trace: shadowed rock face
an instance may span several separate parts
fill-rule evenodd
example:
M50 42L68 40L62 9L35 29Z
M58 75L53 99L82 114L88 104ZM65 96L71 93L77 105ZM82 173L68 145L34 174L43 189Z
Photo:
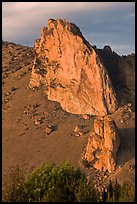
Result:
M111 47L107 46L104 46L104 49L97 49L96 47L96 52L97 52L100 58L100 59L107 68L107 70L113 86L116 92L119 106L122 105L124 105L129 102L130 104L131 102L134 107L135 103L135 54L133 54L133 53L126 56L119 56L118 54L113 51L113 53ZM127 102L123 104L123 99L127 100L125 101Z
M117 102L115 92L113 88L106 69L101 62L97 54L93 48L84 38L79 28L75 24L67 22L66 20L62 20L58 19L56 20L50 19L48 22L48 28L44 27L41 32L41 38L35 42L34 48L35 48L37 55L33 66L32 73L29 86L30 88L37 87L43 85L44 90L50 100L57 101L61 104L62 108L68 112L76 114L90 114L100 116L104 116L110 113L113 113L117 108Z
M117 132L117 128L115 123L111 118L110 116L106 116L103 118L97 118L94 122L94 130L90 132L90 136L89 136L87 145L85 151L84 158L86 158L88 162L90 162L96 169L100 170L107 171L110 173L115 170L116 164L116 158L117 152L119 148L120 143L119 136Z

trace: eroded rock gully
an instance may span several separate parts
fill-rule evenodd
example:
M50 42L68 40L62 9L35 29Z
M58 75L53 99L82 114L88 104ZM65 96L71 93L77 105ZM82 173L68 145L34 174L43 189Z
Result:
M57 19L57 20L50 19L48 22L48 28L44 27L41 31L41 38L35 41L34 47L36 54L32 70L32 73L29 86L31 88L43 86L42 87L49 100L57 101L61 104L62 108L68 112L75 114L86 114L95 115L103 119L96 119L94 123L94 131L91 132L89 137L84 157L90 162L92 162L93 166L97 169L106 171L107 170L110 172L115 169L116 155L119 145L119 139L114 122L107 115L115 112L118 107L115 91L113 88L112 84L106 69L100 60L95 50L83 36L79 28L75 24L67 22L66 20Z

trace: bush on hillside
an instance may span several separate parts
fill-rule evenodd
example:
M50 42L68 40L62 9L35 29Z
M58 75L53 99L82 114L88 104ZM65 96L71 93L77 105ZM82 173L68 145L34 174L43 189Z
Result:
M135 201L135 194L133 189L128 184L120 185L116 181L115 183L110 181L110 183L106 189L101 193L95 189L92 179L87 181L86 176L79 168L75 168L69 163L65 161L60 166L56 166L54 163L50 162L41 165L37 168L32 171L26 179L23 174L19 167L12 168L3 185L2 194L2 201L5 202L101 202L99 201L108 202L120 202Z
M54 164L49 163L41 166L33 172L31 173L26 182L26 191L29 201L38 202L42 201L45 202L66 202L83 201L81 200L88 201L92 201L93 197L95 197L94 195L92 198L92 191L91 187L89 187L87 183L85 174L80 171L80 169L74 169L68 162L64 162L58 167Z
M25 180L23 173L18 166L14 167L11 167L9 171L9 173L4 179L4 181L2 191L2 201L5 202L22 202L24 199L24 192L25 184L24 180Z

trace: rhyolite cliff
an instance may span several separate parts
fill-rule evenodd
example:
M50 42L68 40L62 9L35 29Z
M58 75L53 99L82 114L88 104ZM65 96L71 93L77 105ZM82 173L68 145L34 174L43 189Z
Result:
M32 74L29 86L32 88L34 87L38 87L42 85L45 92L50 100L57 101L61 104L62 108L68 112L75 114L88 114L100 116L104 116L112 113L116 110L118 106L115 92L112 86L112 84L106 69L100 60L98 55L92 46L85 39L82 34L80 30L75 24L67 22L66 20L57 19L57 20L50 19L48 22L48 27L44 27L41 31L41 38L38 40L36 40L34 47L37 54L32 71Z
M110 172L114 170L116 165L116 154L118 150L120 142L114 121L110 119L107 115L115 112L118 107L118 103L115 91L112 84L107 70L93 46L84 38L79 28L75 24L67 22L66 20L56 19L58 20L50 19L48 22L48 27L44 27L41 31L41 38L35 41L34 47L36 55L32 69L32 73L29 85L32 88L39 87L41 86L49 100L58 101L64 110L73 114L86 114L95 115L99 118L94 121L94 131L91 131L85 151L84 156L87 160L89 162L97 169ZM110 48L108 52L111 52Z

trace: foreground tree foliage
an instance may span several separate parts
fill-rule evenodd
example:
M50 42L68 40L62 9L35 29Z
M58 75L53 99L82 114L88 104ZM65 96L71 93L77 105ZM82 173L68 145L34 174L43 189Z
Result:
M97 200L95 200L97 196L92 195L92 191L95 189L93 189L87 184L86 180L86 176L79 170L81 169L75 169L67 162L63 162L59 167L52 163L48 163L43 165L37 169L33 171L27 179L26 182L26 190L25 192L29 201L34 201L41 202L39 201L48 202L54 202L52 201L59 202L70 202L86 200L95 201Z
M83 202L81 201L98 202L103 201L105 202L134 201L134 194L131 188L127 185L120 186L117 182L114 184L110 183L107 189L100 193L96 190L92 182L92 181L87 182L86 175L81 172L79 168L76 169L67 162L63 162L60 166L56 166L54 163L50 162L40 166L40 167L32 171L26 179L21 172L18 167L12 169L9 175L6 180L6 182L3 186L3 202L62 202Z

